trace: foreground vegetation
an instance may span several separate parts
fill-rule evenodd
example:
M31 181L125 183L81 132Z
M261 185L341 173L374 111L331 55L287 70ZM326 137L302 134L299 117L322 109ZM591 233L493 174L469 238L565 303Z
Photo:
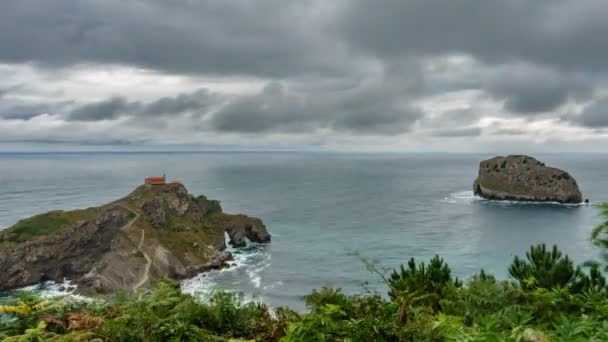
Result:
M202 303L190 295L182 294L177 284L166 280L158 282L152 291L130 295L123 294L90 302L76 302L67 298L44 300L28 293L0 307L6 318L0 325L0 338L9 341L323 341L608 341L608 286L604 274L608 269L608 221L594 230L591 240L601 251L601 259L577 266L556 247L548 248L544 245L532 246L523 258L516 257L509 268L510 281L499 281L483 270L465 282L454 278L448 265L439 256L420 264L413 259L387 276L377 271L387 285L388 297L379 294L347 295L338 290L326 288L314 292L304 298L309 310L303 314L286 308L270 309L261 303L242 303L236 294L218 292ZM608 219L608 206L603 206L603 212Z

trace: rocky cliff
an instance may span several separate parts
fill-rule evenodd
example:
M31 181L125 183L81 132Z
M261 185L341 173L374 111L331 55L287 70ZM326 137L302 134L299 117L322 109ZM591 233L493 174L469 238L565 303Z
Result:
M529 156L517 155L512 155L505 157L497 157L480 162L479 174L473 186L475 194L487 199L502 200L531 201L570 203L582 203L582 195L574 178L567 172L556 168L548 167L543 163Z
M72 211L54 211L26 219L0 232L0 290L16 288L48 280L62 281L68 279L77 282L82 293L104 293L120 289L129 290L150 286L153 280L162 277L179 279L193 276L198 273L227 266L232 257L226 249L225 232L229 234L229 243L237 247L247 245L247 239L253 242L264 243L270 242L271 237L261 220L243 215L224 214L218 201L208 200L205 196L193 197L181 183L150 186L140 186L123 199L98 207Z

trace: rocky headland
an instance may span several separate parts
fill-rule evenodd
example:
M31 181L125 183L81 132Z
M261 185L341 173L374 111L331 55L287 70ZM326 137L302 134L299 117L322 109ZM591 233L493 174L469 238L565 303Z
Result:
M65 278L76 282L81 293L105 293L117 290L132 290L149 287L155 279L163 277L182 279L213 269L225 268L233 257L226 249L225 232L229 235L229 243L236 247L246 246L247 240L259 243L270 243L271 237L261 219L224 213L218 201L210 200L203 196L191 196L182 184L164 184L160 185L142 185L124 198L99 207L70 211L53 211L22 220L7 229L0 231L0 290L8 290L49 280L62 282Z
M480 162L478 178L474 182L473 189L475 194L486 199L524 201L571 203L580 203L584 200L575 179L567 172L557 168L549 167L534 158L523 155L512 155L504 157L500 156Z

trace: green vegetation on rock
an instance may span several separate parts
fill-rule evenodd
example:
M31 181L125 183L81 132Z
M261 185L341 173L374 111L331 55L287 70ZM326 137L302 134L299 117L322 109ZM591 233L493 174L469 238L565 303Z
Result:
M95 213L95 209L91 209L68 211L53 211L21 220L14 225L4 230L0 231L0 242L5 241L7 242L18 243L34 239L37 237L51 234L65 227L69 224L92 217Z
M226 249L225 231L229 236L229 242L236 246L246 245L248 240L255 243L269 243L271 237L262 221L252 217L224 213L218 201L210 200L203 196L193 197L182 184L166 184L154 186L141 185L125 197L99 207L70 211L55 211L22 220L0 234L0 290L9 290L34 284L47 280L61 281L66 278L75 282L82 293L107 293L119 290L133 290L150 287L160 278L184 279L206 271L227 267L232 256Z

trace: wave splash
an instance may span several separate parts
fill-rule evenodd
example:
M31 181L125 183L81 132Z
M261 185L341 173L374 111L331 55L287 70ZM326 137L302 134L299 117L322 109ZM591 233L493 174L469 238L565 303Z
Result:
M227 247L232 254L234 259L229 267L200 274L192 278L181 281L181 288L184 293L188 293L203 299L207 298L212 294L214 290L221 289L225 291L245 293L243 300L245 302L263 299L257 294L268 286L262 286L262 272L270 266L271 262L271 255L267 249L268 246L254 243L248 243L248 247L240 248Z
M92 298L78 294L76 291L78 286L65 278L63 282L47 281L17 289L13 291L5 293L0 293L0 298L5 299L15 298L20 292L30 292L35 294L39 297L45 299L64 297L70 301L81 302L88 302L92 301Z

